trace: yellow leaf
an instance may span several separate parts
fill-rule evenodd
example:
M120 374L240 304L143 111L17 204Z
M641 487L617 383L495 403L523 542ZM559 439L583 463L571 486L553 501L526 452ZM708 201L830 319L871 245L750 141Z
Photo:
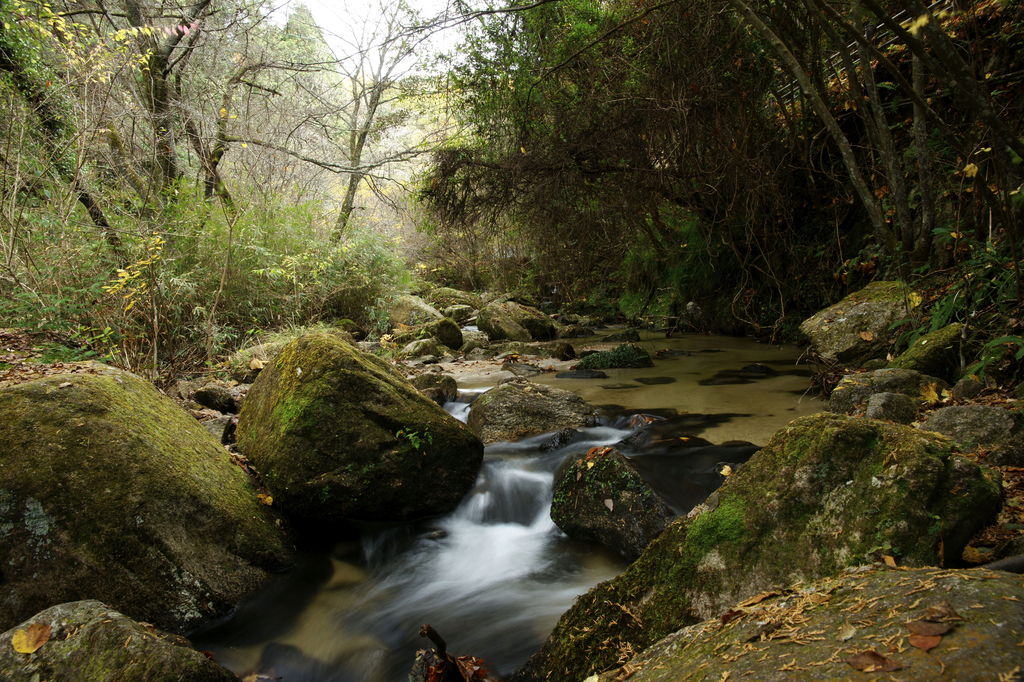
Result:
M219 111L219 114L221 118L226 118L228 115L228 111L225 107L221 107Z
M254 357L249 361L249 366L251 370L260 370L264 368L265 364L263 360Z
M911 308L915 308L920 306L923 301L922 295L917 292L911 292L908 297L909 304Z
M976 176L979 170L978 166L973 163L968 163L962 170L964 176L968 178L972 178Z
M920 29L927 25L929 22L930 18L928 14L923 14L918 17L907 27L907 31L912 35L916 36Z
M726 477L730 476L733 472L732 467L728 465L724 465L720 471L720 475Z
M11 643L15 651L19 653L28 654L34 653L49 640L52 630L51 626L34 623L25 628L17 630L12 637Z
M256 497L259 502L264 505L269 506L273 505L273 500L272 496L265 494L261 493L257 493Z
M241 147L243 148L247 148L248 147L247 143L243 143L245 142L241 143Z
M524 147L520 147L520 151L522 154L526 154L527 152L525 148Z
M593 467L594 466L594 462L592 461L588 461L587 464L587 468L589 469Z
M921 390L920 395L927 403L934 403L939 401L939 396L937 390L937 384L931 383L924 386Z
M891 568L896 568L897 566L896 562L893 556L889 555L882 555L882 558L885 565Z
M875 337L873 333L869 331L860 331L859 335L861 339L867 342L875 341Z

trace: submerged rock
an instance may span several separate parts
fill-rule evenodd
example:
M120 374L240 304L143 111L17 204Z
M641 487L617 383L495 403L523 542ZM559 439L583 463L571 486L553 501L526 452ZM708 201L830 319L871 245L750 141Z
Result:
M88 600L61 604L47 609L0 635L0 680L85 680L95 682L238 682L235 675L192 647L185 638L158 630L154 626L137 622L97 601ZM19 653L11 643L19 631L46 633L45 641L34 653Z
M492 340L507 339L513 341L549 340L555 338L555 326L549 317L537 309L510 301L499 302L495 301L481 308L478 313L477 324Z
M581 370L619 368L638 368L653 367L653 362L649 354L639 347L631 344L623 344L610 351L603 351L587 355L574 368Z
M486 443L515 440L531 435L588 425L593 422L596 409L572 392L530 382L523 379L512 379L482 394L474 403L468 422L470 428Z
M551 517L557 526L571 538L601 544L608 547L629 561L634 560L654 537L658 536L675 515L661 500L637 472L629 460L613 448L594 448L585 455L568 459L555 475Z
M876 568L846 572L839 576L768 593L762 597L735 604L720 616L677 631L647 648L621 668L601 674L599 682L611 682L627 678L632 682L677 682L681 680L724 680L740 669L748 679L783 682L796 679L833 680L877 677L889 680L994 680L1012 677L1021 667L1020 641L1024 640L1024 577L984 569L962 570L915 569L902 571ZM870 674L871 665L877 666L875 676Z
M845 567L875 560L880 554L891 555L899 565L928 566L956 561L972 533L987 524L1000 505L1000 486L974 463L952 454L949 440L900 425L823 413L795 420L775 435L770 443L730 477L717 494L717 506L692 518L676 520L619 576L588 591L565 613L544 645L515 680L576 679L614 667L622 652L640 651L683 626L721 615L729 606L759 592L838 573Z
M284 347L273 364L265 369L251 389L238 421L238 446L262 474L275 499L288 514L303 522L334 523L348 519L373 520L403 520L445 513L453 509L475 481L482 458L482 444L468 429L396 374L386 362L324 334L309 334Z
M185 631L231 610L242 597L259 586L271 571L285 566L290 554L269 510L258 502L250 480L204 427L144 379L108 367L103 375L81 374L58 375L0 389L0 627L7 627L54 603L97 597L123 613L173 631Z
M954 323L931 332L918 339L903 353L891 361L889 367L915 370L927 375L938 377L951 382L956 380L960 369L960 349L964 328L962 324Z
M809 340L812 347L822 359L830 362L854 366L874 357L884 357L893 324L907 317L910 288L901 281L876 281L807 319L800 326L800 330Z

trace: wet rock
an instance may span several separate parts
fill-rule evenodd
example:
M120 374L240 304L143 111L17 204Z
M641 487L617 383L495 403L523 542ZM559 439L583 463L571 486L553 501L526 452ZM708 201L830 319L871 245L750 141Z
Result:
M440 405L456 400L458 393L457 382L452 376L438 372L428 372L414 377L411 382L418 390L431 400Z
M482 445L472 433L395 373L387 363L324 334L308 334L288 345L253 385L238 421L238 447L260 471L277 504L297 521L318 527L346 520L402 520L445 513L455 507L474 482L482 459Z
M199 404L222 413L235 414L238 410L238 404L230 389L222 384L216 383L209 383L194 392L192 399Z
M54 603L96 597L127 615L180 633L226 613L269 575L289 562L289 551L269 509L258 502L251 481L203 426L144 379L107 367L104 374L61 374L0 389L0 627L8 627Z
M920 425L921 429L940 433L949 437L958 442L963 448L972 449L982 446L990 450L985 462L998 465L1020 466L1024 464L1024 429L1019 418L1009 411L999 407L979 405L944 406L931 413Z
M547 347L524 342L510 341L492 345L493 350L495 350L499 359L514 355L526 356L551 357L551 352Z
M583 358L575 367L581 370L617 368L634 368L653 367L653 362L648 353L639 347L631 344L623 344L612 350L594 353Z
M0 636L0 679L13 681L20 680L87 680L95 682L238 682L236 676L193 648L185 638L158 630L154 626L137 622L98 601L89 600L59 604L34 615ZM18 653L11 644L16 632L50 627L46 641L33 653Z
M221 416L201 422L204 428L220 443L226 445L234 442L235 426L237 422L237 418L229 415L221 415Z
M478 313L477 324L493 341L507 339L513 341L549 340L555 338L555 327L550 318L539 310L510 301L493 302L480 309Z
M952 454L949 440L900 425L824 413L797 419L781 430L718 490L715 509L671 523L621 575L588 591L564 614L543 647L514 679L579 679L614 667L621 651L640 651L683 626L718 617L731 606L760 592L839 573L843 568L876 560L880 552L893 557L900 566L932 566L957 561L968 539L994 516L1000 505L999 485L973 462Z
M1021 667L1020 641L1024 635L1024 611L1018 603L1024 598L1024 581L1018 576L982 569L968 571L924 569L897 571L876 568L864 571L859 570L778 591L752 603L732 604L722 615L675 632L646 649L621 668L604 673L597 679L607 682L629 678L630 682L674 682L691 678L698 669L703 680L724 680L742 666L745 678L784 682L796 679L835 680L880 677L893 680L996 680ZM892 669L880 676L864 670L868 663L888 660ZM943 633L915 646L914 628ZM864 659L864 652L875 652L877 657ZM886 648L881 642L893 642L893 648Z
M910 397L917 403L923 403L922 391L932 388L939 392L949 386L939 378L928 376L912 370L887 368L856 374L845 375L830 395L829 400L829 410L838 413L851 414L863 408L871 396L877 393L899 393Z
M609 377L605 372L598 370L574 370L555 374L556 378L569 379L605 379Z
M464 340L462 331L456 322L448 318L444 318L425 325L425 330L442 344L450 349L457 350L463 346Z
M412 326L443 319L443 315L435 308L419 297L411 295L403 295L398 297L389 309L390 319L393 325L402 324Z
M635 343L640 341L639 333L635 330L631 329L621 331L606 336L601 339L604 342Z
M756 364L747 365L737 370L721 370L717 372L711 377L699 381L699 385L735 385L752 383L756 381L778 375L777 371L763 364L756 363Z
M604 545L629 561L634 560L653 538L657 537L674 516L672 510L660 500L654 491L637 472L629 460L613 448L594 448L585 455L568 459L555 475L551 517L557 526L571 538Z
M470 428L486 443L515 440L528 436L546 432L589 425L593 420L594 408L572 392L543 385L516 378L484 393L475 401L468 422Z
M554 434L540 445L539 449L543 451L553 451L561 449L580 439L583 436L579 430L571 428L561 430Z
M927 375L938 377L948 381L953 381L957 378L960 368L960 348L965 326L959 323L954 323L929 333L916 340L906 351L894 359L889 365L890 367L915 370Z
M911 423L915 419L917 408L917 402L908 396L900 393L883 392L871 395L867 401L865 413L865 417L907 424Z
M467 352L465 357L469 360L485 360L493 358L498 354L493 349L478 347Z
M545 373L545 370L535 365L527 363L510 361L506 360L502 365L502 369L509 372L518 377L530 377L539 375Z
M812 347L824 361L855 366L871 358L884 356L893 324L907 317L907 298L912 291L904 283L896 281L876 281L864 288L849 295L838 303L817 313L800 324L800 330L809 340Z

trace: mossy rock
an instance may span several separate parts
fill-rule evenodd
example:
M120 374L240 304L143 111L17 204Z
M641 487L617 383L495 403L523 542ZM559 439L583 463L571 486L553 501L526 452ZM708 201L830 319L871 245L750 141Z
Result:
M53 680L100 682L230 682L239 680L234 674L212 661L207 655L192 648L185 638L160 631L154 626L137 622L97 601L87 600L56 605L39 613L0 635L0 679L12 681ZM11 644L18 630L27 631L31 626L51 628L47 640L33 654L18 653Z
M654 364L649 354L641 348L632 344L623 344L611 350L594 353L585 357L576 365L576 369L640 368L650 367Z
M532 435L589 425L593 422L596 409L574 393L518 378L506 382L484 393L474 401L468 420L469 427L486 443L517 440Z
M432 323L428 323L427 328L433 337L434 337L441 343L451 349L456 350L460 349L463 344L463 335L461 329L457 323L447 317Z
M0 627L7 627L54 603L97 597L123 613L173 631L185 631L229 611L248 593L259 587L270 571L286 566L290 554L269 510L258 502L251 481L203 426L144 379L106 367L101 374L62 374L0 389L0 563L3 579L0 589Z
M827 362L856 366L872 358L885 356L893 324L907 317L910 289L905 283L897 281L876 281L807 319L800 326L800 331L807 337L816 353Z
M576 680L613 667L622 653L640 651L681 627L721 615L728 606L763 591L839 573L845 567L873 561L881 554L892 556L900 565L927 566L957 561L968 539L994 516L1000 505L999 478L952 452L950 440L896 424L824 413L796 419L779 432L717 491L717 504L693 518L674 521L623 574L588 591L565 613L543 647L514 679L523 680Z
M632 682L677 682L684 680L719 682L742 670L742 678L763 681L874 679L910 681L929 680L988 680L1013 679L1023 663L1020 642L1024 640L1024 576L989 570L884 569L875 567L784 589L751 603L733 604L723 615L673 633L640 653L623 667L601 674L599 682L612 682L628 678ZM891 660L899 668L881 674L857 671L850 662L865 651L873 651ZM931 650L914 646L910 627L947 631L936 637Z
M435 308L419 297L406 294L396 298L389 308L389 315L392 325L418 325L442 319L443 315Z
M934 392L936 396L944 389L948 388L948 384L940 378L922 374L914 370L893 368L886 368L865 372L845 375L833 390L829 398L829 410L837 413L852 414L866 407L871 396L881 393L894 393L909 396L918 406L932 401L930 394ZM927 400L924 394L929 394Z
M890 367L914 370L929 375L941 378L949 382L955 381L959 373L960 366L960 348L964 325L957 322L931 332L918 339L903 353L894 359L889 365Z
M450 512L474 483L482 458L482 444L468 429L396 374L386 362L325 334L308 334L287 345L261 374L247 396L237 425L238 447L256 465L281 508L299 522L320 526L345 520L406 520Z
M317 331L333 335L342 340L353 341L354 337L351 331L343 326L318 325L290 328L264 335L253 344L237 351L229 357L226 363L229 377L241 384L251 384L264 366L272 362L277 353L288 343L306 333Z
M448 287L439 287L426 294L425 298L436 308L442 309L457 305L463 305L468 307L472 310L476 310L482 307L483 303L479 295L469 292L463 291Z
M439 356L443 355L442 346L436 338L429 337L412 341L404 345L399 352L400 357L408 359L413 359L428 356Z
M460 349L463 354L468 354L476 349L482 348L486 348L491 341L485 332L477 331L462 332L464 341Z
M541 341L554 339L556 335L555 325L549 317L537 309L510 301L499 300L485 306L478 311L477 324L492 340L529 341L534 340Z
M638 557L646 545L662 531L675 515L657 496L632 465L630 460L614 449L605 448L577 457L570 457L555 475L551 517L557 526L571 538L605 545L629 561Z
M411 382L417 389L427 397L440 405L453 401L458 397L458 388L456 380L450 375L437 372L428 372L414 377Z

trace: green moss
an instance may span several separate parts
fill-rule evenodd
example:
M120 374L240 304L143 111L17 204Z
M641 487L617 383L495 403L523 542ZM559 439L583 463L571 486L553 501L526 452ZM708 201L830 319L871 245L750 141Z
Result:
M611 350L595 353L584 358L576 365L577 369L636 368L653 367L653 362L648 353L634 344L623 344Z
M906 351L894 359L889 365L890 367L914 370L930 376L938 377L950 381L955 380L959 367L959 350L965 325L954 323L929 333L916 340Z

